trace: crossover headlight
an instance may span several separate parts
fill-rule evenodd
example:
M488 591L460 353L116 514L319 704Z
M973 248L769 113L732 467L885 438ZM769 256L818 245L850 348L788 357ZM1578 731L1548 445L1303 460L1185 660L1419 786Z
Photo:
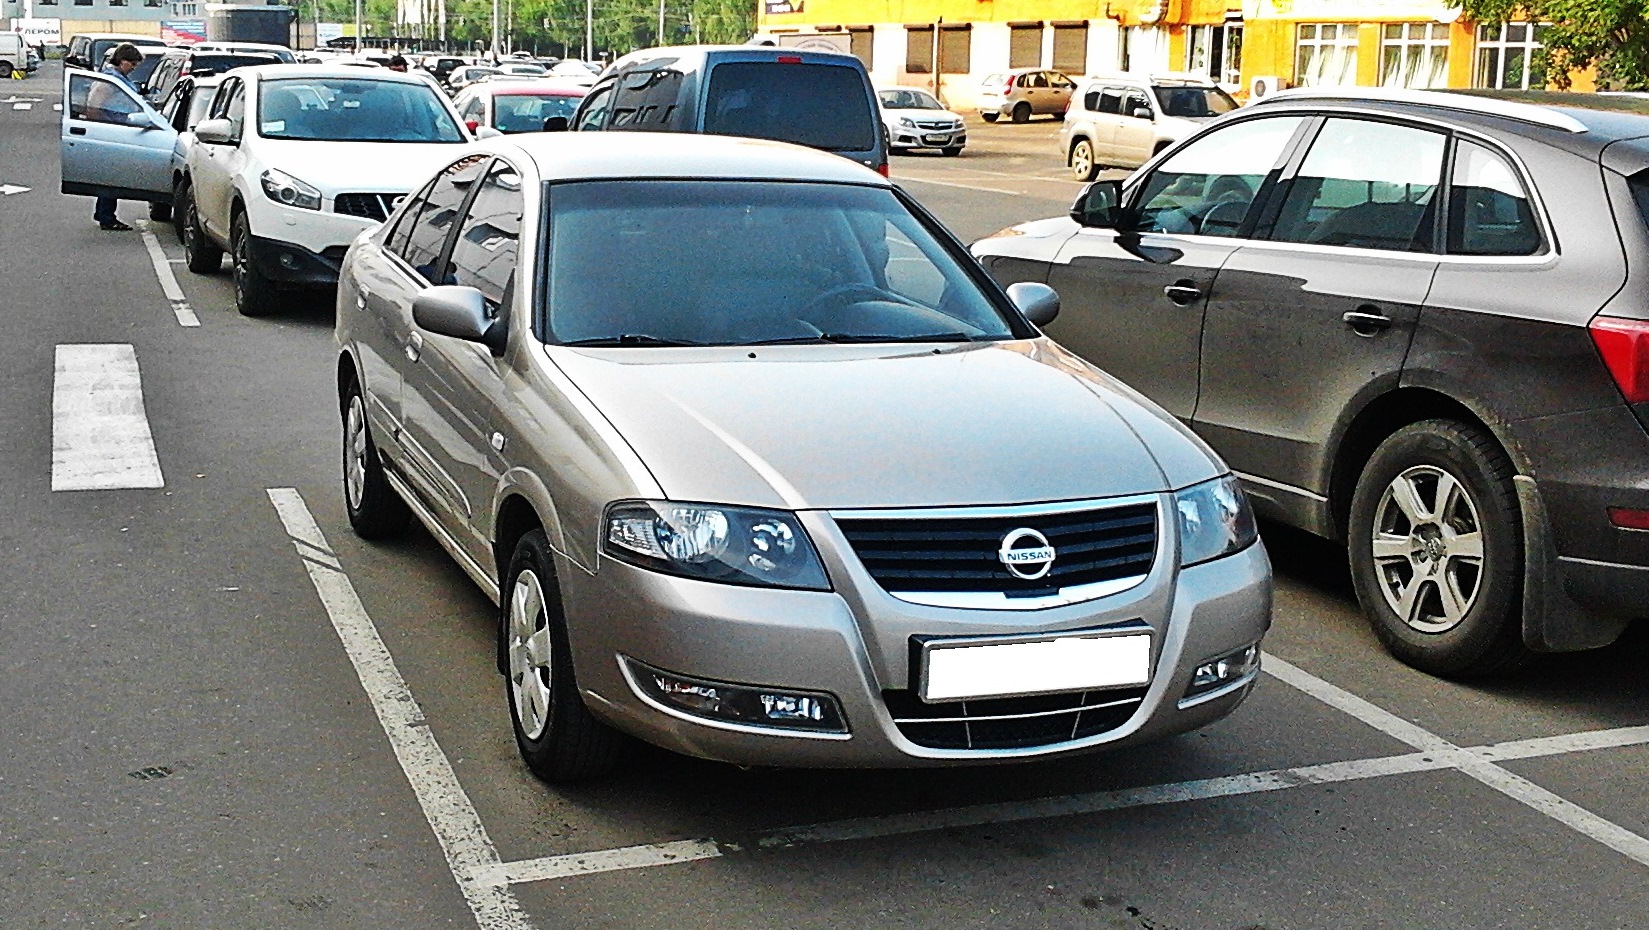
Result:
M1175 494L1175 505L1180 533L1180 565L1186 567L1218 558L1239 551L1255 542L1257 535L1255 520L1244 495L1234 476L1226 475L1193 486Z
M604 520L603 549L606 554L644 568L690 578L736 584L829 591L829 583L814 547L794 514L762 509L663 501L622 501L609 506Z
M322 195L317 188L285 173L274 169L264 171L260 178L263 191L268 198L285 206L314 210L321 209Z

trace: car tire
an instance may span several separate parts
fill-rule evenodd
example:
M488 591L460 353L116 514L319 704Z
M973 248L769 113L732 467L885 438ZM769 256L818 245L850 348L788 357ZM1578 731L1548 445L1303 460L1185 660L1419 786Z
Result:
M406 528L411 510L389 482L371 434L365 411L364 394L358 381L352 379L343 400L342 411L343 426L342 473L347 516L356 535L366 539L382 539L396 536Z
M10 79L15 69L13 63L8 60L0 60L0 79Z
M173 213L171 205L158 203L149 203L149 217L152 221L159 222L171 222Z
M988 123L995 123L999 117L999 113L982 113L981 118Z
M1512 479L1515 469L1497 442L1483 428L1451 420L1431 419L1400 428L1378 446L1361 473L1353 496L1349 525L1349 556L1357 597L1376 634L1395 657L1420 670L1444 677L1473 677L1511 670L1531 658L1521 639L1520 606L1524 556L1520 509Z
M1083 182L1091 181L1098 172L1099 167L1095 161L1092 143L1086 139L1079 139L1072 145L1068 161L1068 166L1076 180Z
M200 223L198 205L191 188L186 186L188 195L185 201L184 244L187 266L190 271L199 274L211 274L221 269L223 251L211 243Z
M234 295L237 309L242 316L259 317L267 315L276 308L277 298L273 283L258 270L250 254L250 233L248 215L243 211L235 214L231 230L231 264L234 286Z
M503 581L499 632L505 663L505 692L517 745L524 762L538 778L553 784L590 780L609 774L618 764L626 739L588 712L576 681L553 559L544 531L536 528L523 536L517 545Z
M1014 107L1011 114L1012 123L1021 124L1026 123L1030 120L1032 113L1031 106L1027 103L1021 102Z
M186 181L179 180L174 186L172 201L174 205L171 221L178 243L182 245L186 242L185 231L185 221L187 214L185 202L189 194L190 189Z
M948 157L955 157L960 155L963 150L963 146L952 146L942 148L941 151L942 155Z

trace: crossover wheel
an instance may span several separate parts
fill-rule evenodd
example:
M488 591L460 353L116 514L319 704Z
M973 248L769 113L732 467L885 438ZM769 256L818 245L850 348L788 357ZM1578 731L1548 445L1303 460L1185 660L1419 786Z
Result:
M1097 172L1098 167L1094 160L1092 144L1088 139L1079 139L1072 145L1068 164L1076 180L1085 182L1092 180Z
M1030 120L1032 113L1029 103L1021 102L1013 108L1011 116L1012 122L1020 124L1026 123Z
M379 539L396 535L406 527L410 514L408 507L389 483L371 435L365 412L364 398L359 383L352 381L344 400L342 464L346 509L351 526L357 535L369 539Z
M180 245L186 243L185 223L187 212L185 205L190 189L186 181L180 181L174 185L172 202L174 206L171 217L171 222L177 240Z
M1515 469L1493 438L1478 427L1436 418L1402 428L1379 445L1360 476L1352 501L1349 553L1357 595L1378 636L1393 655L1412 666L1437 675L1464 677L1506 670L1529 658L1522 641L1519 609L1523 563L1521 519L1512 478Z
M576 683L553 561L543 530L535 528L520 539L510 563L501 600L500 634L504 641L506 690L517 746L530 771L547 782L560 783L592 779L608 774L618 764L624 737L589 714Z
M184 204L185 213L184 226L184 244L187 266L190 271L199 274L216 273L221 267L223 252L209 240L200 222L198 206L191 187L186 186L187 198Z
M242 316L255 317L267 315L275 309L277 297L273 283L257 269L250 255L251 239L247 214L242 212L235 215L231 233L231 260L236 306Z

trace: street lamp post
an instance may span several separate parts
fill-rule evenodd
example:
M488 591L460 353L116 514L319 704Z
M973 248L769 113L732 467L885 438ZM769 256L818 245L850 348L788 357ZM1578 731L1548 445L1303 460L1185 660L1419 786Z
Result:
M500 59L499 33L500 29L500 0L492 0L492 28L491 57L492 61L495 65Z
M355 55L360 56L362 49L362 40L364 29L364 0L355 0Z
M584 58L586 62L593 60L593 0L586 0L586 22L584 52Z

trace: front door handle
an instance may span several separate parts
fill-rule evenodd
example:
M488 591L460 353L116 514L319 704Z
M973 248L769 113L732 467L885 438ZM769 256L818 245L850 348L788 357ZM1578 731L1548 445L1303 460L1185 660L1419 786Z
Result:
M1203 290L1189 281L1183 280L1164 287L1163 292L1171 302L1181 306L1189 305L1203 295Z
M409 338L405 346L405 354L409 361L416 363L420 358L423 339L420 334L413 333Z
M87 132L85 128L81 127L70 127L69 132L71 135L82 136L86 135Z
M1379 312L1375 308L1369 307L1356 311L1345 312L1342 317L1343 321L1359 336L1372 337L1390 328L1393 323L1392 319Z

